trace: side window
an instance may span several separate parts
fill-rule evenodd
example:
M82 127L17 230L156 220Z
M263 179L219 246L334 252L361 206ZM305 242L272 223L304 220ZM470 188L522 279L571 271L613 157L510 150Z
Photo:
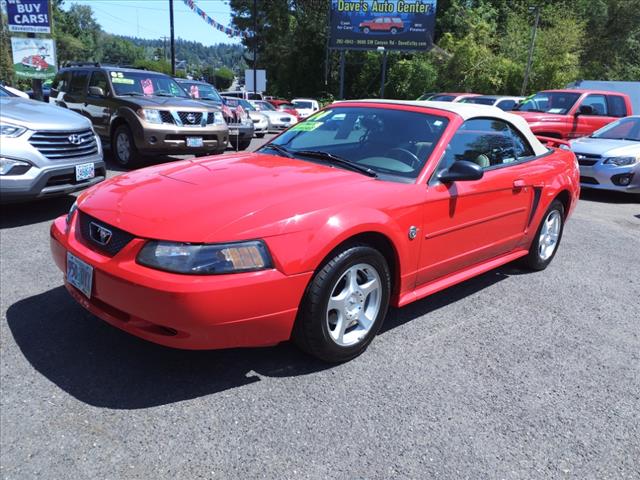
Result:
M108 81L106 75L100 71L96 71L92 73L90 82L88 87L100 87L106 96L109 92Z
M609 112L609 115L613 117L624 117L628 115L625 101L623 97L618 95L607 95L607 99Z
M74 71L72 74L69 87L69 93L79 95L85 92L88 76L88 71Z
M509 127L513 139L515 151L515 155L517 160L521 160L535 156L534 152L531 146L525 137L517 130L513 127Z
M499 108L504 111L511 111L515 105L517 103L513 100L504 100L500 102L499 102L497 106Z
M449 167L456 161L468 161L476 164L485 169L515 162L518 158L517 152L511 127L504 121L497 119L472 119L465 122L453 136L436 171L436 175ZM523 156L532 148L525 142L520 148Z
M581 106L587 106L591 107L592 111L591 115L596 116L607 116L608 112L606 100L605 96L600 94L592 94L588 95L582 103Z
M60 92L64 92L68 91L70 74L67 72L61 72L56 75L52 84L51 89L56 90Z

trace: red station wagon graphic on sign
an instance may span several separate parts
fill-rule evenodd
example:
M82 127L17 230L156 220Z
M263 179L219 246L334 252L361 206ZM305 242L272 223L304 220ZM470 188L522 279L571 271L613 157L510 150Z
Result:
M359 27L363 33L367 34L371 32L389 32L393 34L404 30L404 24L401 18L397 17L378 17L374 19L360 23Z

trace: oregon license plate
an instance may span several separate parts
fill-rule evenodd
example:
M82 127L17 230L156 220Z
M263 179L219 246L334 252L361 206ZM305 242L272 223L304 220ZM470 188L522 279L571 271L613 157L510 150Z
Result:
M186 143L187 147L203 147L203 138L201 137L187 137L186 139Z
M239 129L230 129L229 131L229 135L234 136L238 136L239 134Z
M70 284L82 292L86 297L90 298L92 289L93 275L93 267L85 262L79 259L67 251L67 270L66 277L69 284Z
M76 181L81 181L91 179L95 177L95 167L93 163L87 163L85 164L76 165L75 168Z

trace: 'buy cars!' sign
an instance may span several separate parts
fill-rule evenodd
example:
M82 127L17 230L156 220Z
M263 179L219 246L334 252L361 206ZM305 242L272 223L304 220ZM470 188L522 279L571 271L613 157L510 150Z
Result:
M50 19L49 4L48 0L6 0L6 6L8 18L8 27L10 31L15 32L42 33L50 33Z
M373 50L383 47L387 50L427 50L431 48L433 43L433 33L435 25L436 0L332 0L331 17L331 36L330 47L336 49Z

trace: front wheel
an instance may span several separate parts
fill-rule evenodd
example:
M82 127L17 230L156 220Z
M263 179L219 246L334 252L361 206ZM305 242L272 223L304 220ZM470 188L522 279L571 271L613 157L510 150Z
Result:
M139 161L139 155L135 145L132 133L130 129L127 125L120 125L116 130L112 138L112 153L115 161L122 167L134 167Z
M370 33L370 29L369 27L365 27L363 30L363 33L368 34Z
M335 255L312 279L305 296L294 331L294 340L303 350L320 359L329 362L344 362L361 354L371 342L379 330L387 313L391 288L391 274L385 258L379 251L364 245L355 245Z
M564 225L564 205L558 200L554 200L544 216L535 236L528 255L522 259L524 266L537 271L544 270L552 261L556 253L562 237Z
M263 138L265 137L265 133L257 133L255 134L256 138Z

